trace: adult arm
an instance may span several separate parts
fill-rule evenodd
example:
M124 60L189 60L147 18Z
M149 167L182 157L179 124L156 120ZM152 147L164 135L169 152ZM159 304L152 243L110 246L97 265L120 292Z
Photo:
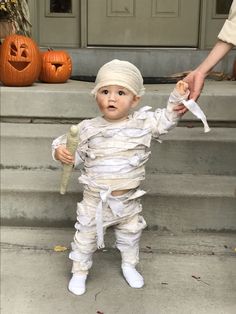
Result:
M213 69L216 64L220 62L223 57L236 45L236 0L233 0L230 10L228 18L225 22L218 36L218 40L204 61L183 80L189 84L190 94L189 98L196 100L199 96L203 87L205 79L209 72Z
M209 54L203 62L194 70L187 75L184 79L184 81L188 83L190 91L190 93L189 98L195 100L199 97L202 89L204 85L204 81L206 77L209 73L220 60L232 49L233 45L229 43L219 40L217 42Z

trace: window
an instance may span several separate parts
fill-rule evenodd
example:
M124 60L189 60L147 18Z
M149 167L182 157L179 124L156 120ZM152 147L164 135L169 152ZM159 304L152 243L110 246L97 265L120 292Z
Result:
M214 14L213 14L215 18L225 18L227 17L233 0L215 0Z
M74 11L74 5L73 5L75 0L45 0L45 11L46 9L45 16L48 17L73 17L75 16Z
M72 13L72 1L70 0L50 0L50 13Z

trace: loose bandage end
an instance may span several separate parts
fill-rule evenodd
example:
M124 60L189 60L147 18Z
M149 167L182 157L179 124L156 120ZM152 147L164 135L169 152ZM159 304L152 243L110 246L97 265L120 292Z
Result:
M204 126L204 133L208 133L211 130L207 122L207 121L206 117L204 113L197 103L192 99L188 100L183 100L183 103L186 108L194 114L197 118L201 120Z

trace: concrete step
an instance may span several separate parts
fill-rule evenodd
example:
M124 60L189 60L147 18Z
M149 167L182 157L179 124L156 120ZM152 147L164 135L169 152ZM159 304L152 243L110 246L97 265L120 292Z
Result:
M163 254L184 254L203 255L234 256L235 252L235 243L236 237L235 233L226 232L218 233L211 232L211 233L204 232L176 234L165 231L157 231L145 229L142 234L140 245L140 251L144 254L152 253ZM25 227L1 226L1 246L4 250L9 249L38 250L36 251L44 250L52 252L55 246L59 245L65 247L69 252L71 248L71 242L73 238L75 230L74 228L55 228ZM111 227L109 228L105 236L106 249L114 249L115 234Z
M163 137L163 144L153 141L152 146L152 155L150 160L147 165L147 171L153 173L190 173L203 174L226 175L236 175L236 128L213 128L210 133L204 134L203 129L198 127L192 128L179 127ZM70 125L60 124L8 123L1 123L1 130L2 139L1 148L1 160L2 168L50 169L59 168L60 164L52 160L51 151L51 143L54 138L68 131Z
M184 116L182 125L165 137L162 144L153 143L152 156L147 166L147 178L143 186L149 192L143 199L144 215L151 229L166 229L178 232L202 230L235 230L235 211L236 207L235 188L236 184L235 180L236 168L235 162L236 150L236 128L228 128L236 125L236 108L235 103L236 95L235 82L231 81L214 82L207 81L199 101L211 124L225 126L220 128L213 128L211 133L204 134L202 128L197 127L189 128L198 125L195 118L189 113ZM77 183L78 172L73 173L68 193L64 196L59 195L60 165L52 161L51 154L51 145L52 139L67 131L70 125L85 118L90 118L99 114L98 110L93 98L89 94L93 84L89 83L69 80L67 84L47 84L37 83L29 87L0 87L1 117L2 122L1 127L2 199L2 220L4 224L15 225L42 226L72 226L75 220L75 214L76 202L81 199L81 188ZM159 84L157 85L145 85L147 92L142 101L141 105L151 105L154 109L158 107L164 107L174 84ZM184 123L189 127L183 127Z
M64 84L54 84L36 83L32 86L26 87L9 87L1 86L1 93L0 97L1 105L1 117L5 119L21 118L28 119L28 121L40 119L58 119L62 120L69 119L71 120L76 119L90 118L100 114L94 100L90 93L94 83L83 82L70 80ZM202 107L209 121L227 121L236 122L236 108L235 104L236 94L235 81L206 81L204 89L199 99L199 103ZM161 107L165 107L168 97L174 86L173 84L154 84L152 85L145 85L146 89L146 93L143 98L140 105L149 105L154 108ZM196 120L190 112L183 117L183 121Z
M143 198L143 214L148 224L150 229L170 230L176 232L205 230L235 230L236 222L236 197L235 193L236 183L236 178L232 176L192 175L185 174L181 175L167 174L147 174L147 177L142 187L148 192ZM34 170L36 171L6 169L2 171L1 179L2 193L1 201L2 215L2 224L7 225L48 226L72 226L76 218L76 203L81 200L82 194L82 187L77 183L78 171L73 173L69 186L67 194L63 196L59 194L59 184L61 172L57 170Z
M73 75L87 75L94 76L103 64L113 59L128 60L138 67L144 77L163 77L168 76L174 73L185 72L195 68L207 57L209 50L185 48L146 48L112 47L89 47L89 49L78 48L74 49L67 49L71 56L73 61ZM232 73L233 64L236 56L236 50L232 49L222 61L218 63L214 70L230 74Z

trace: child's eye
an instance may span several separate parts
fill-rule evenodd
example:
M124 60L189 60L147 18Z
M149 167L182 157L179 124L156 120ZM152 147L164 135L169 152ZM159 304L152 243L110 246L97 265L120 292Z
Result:
M121 96L126 94L125 93L125 92L121 90L117 93Z
M107 95L108 94L108 90L106 89L105 89L101 91L101 93Z

